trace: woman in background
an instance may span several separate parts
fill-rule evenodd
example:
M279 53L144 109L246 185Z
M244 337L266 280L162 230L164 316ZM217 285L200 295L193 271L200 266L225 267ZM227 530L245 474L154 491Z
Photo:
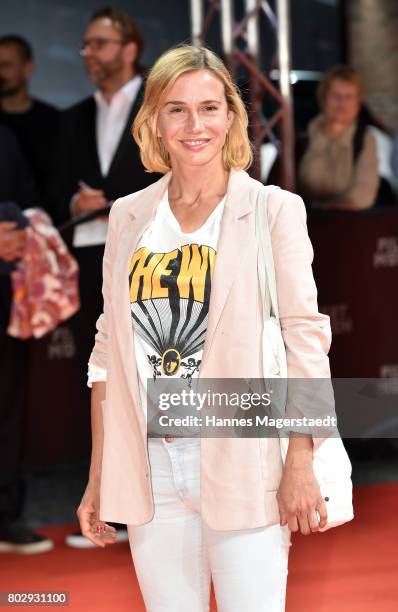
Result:
M375 137L368 128L358 120L364 93L364 89L360 76L354 69L344 66L336 66L326 73L318 88L318 100L322 111L309 124L307 137L298 141L298 182L299 192L312 208L347 210L359 210L371 208L375 201L379 185L377 150Z

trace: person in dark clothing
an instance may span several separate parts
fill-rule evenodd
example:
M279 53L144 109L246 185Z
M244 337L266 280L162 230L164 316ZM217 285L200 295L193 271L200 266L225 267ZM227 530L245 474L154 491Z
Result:
M14 134L8 128L0 125L0 202L15 201L22 209L34 206L38 206L40 202L40 198L37 192L35 181L31 171L22 152L18 142Z
M54 107L40 100L31 97L29 93L29 79L34 69L32 48L26 40L16 35L0 36L0 124L5 125L14 132L26 159L31 167L41 199L41 205L51 213L46 204L48 185L54 154L55 140L59 124L60 111Z
M24 229L19 229L17 222L4 220L2 210L11 203L16 204L22 209L38 204L38 196L35 190L33 177L22 154L15 136L6 128L0 125L0 552L17 552L23 554L29 554L47 551L53 547L52 541L40 536L29 529L22 520L25 486L20 471L23 406L27 375L27 343L7 335L12 297L10 276L6 265L20 258L23 252L25 237Z
M96 322L102 311L102 263L108 222L103 209L118 198L141 189L158 179L160 175L147 173L142 164L138 148L131 133L132 123L140 107L143 90L141 70L139 60L143 47L143 37L134 21L124 12L107 8L98 11L93 15L85 31L80 51L88 76L97 88L94 94L63 113L59 138L59 147L55 156L57 167L54 172L52 195L58 223L63 223L84 213L99 211L101 217L75 227L73 237L73 254L80 265L80 287L81 309L71 321L75 328L78 373L82 390L87 392L86 400L89 413L90 397L86 376L88 364L96 330ZM92 545L79 533L67 537L67 544L74 546Z

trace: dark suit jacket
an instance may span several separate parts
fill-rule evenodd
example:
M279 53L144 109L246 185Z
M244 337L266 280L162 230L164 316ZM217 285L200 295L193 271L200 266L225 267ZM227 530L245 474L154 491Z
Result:
M96 103L93 95L65 111L61 119L61 124L51 190L52 212L57 223L62 223L70 218L70 199L78 190L78 181L82 180L93 188L104 190L107 199L112 200L141 189L158 180L160 175L145 172L140 159L138 147L135 142L131 133L132 124L141 104L143 92L142 86L132 106L127 122L107 176L102 176L99 161L96 142Z
M33 175L23 155L15 135L5 126L0 126L0 202L14 202L22 209L27 207L40 205L40 199L35 186Z
M0 125L0 220L8 218L1 214L2 203L13 202L23 209L32 206L36 206L40 205L40 199L36 190L32 173L22 153L15 135L6 127ZM0 280L0 334L4 333L8 323L11 300L11 289L9 273L12 267L11 265L0 258L0 265L1 269Z

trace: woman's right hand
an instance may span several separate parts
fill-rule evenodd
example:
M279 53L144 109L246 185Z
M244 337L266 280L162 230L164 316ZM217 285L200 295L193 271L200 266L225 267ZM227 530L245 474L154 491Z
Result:
M114 544L116 536L116 529L103 521L99 521L99 495L100 487L99 482L89 482L76 513L78 517L81 531L83 535L96 545L100 547L104 547L108 544Z

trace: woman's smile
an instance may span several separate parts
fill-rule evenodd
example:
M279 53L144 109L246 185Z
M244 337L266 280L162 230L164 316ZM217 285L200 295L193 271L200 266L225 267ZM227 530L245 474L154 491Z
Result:
M210 141L210 139L185 139L180 141L187 150L194 151L199 151L205 148L206 146Z

